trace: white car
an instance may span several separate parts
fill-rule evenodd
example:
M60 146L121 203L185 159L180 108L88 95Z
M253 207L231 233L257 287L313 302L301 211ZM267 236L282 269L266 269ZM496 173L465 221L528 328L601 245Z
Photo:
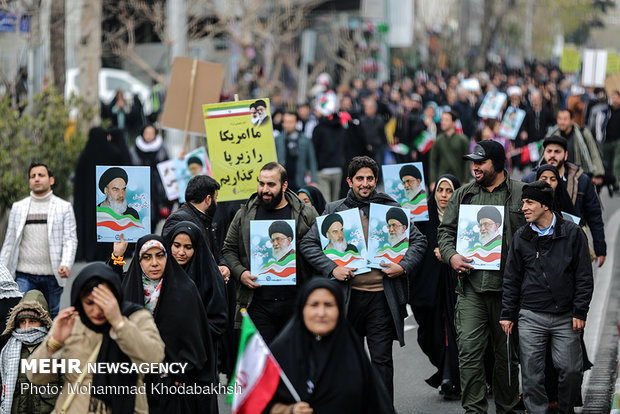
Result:
M143 106L143 113L148 116L151 112L151 88L135 77L126 71L117 69L107 68L100 68L98 77L99 85L99 97L102 102L109 104L115 96L118 89L123 89L125 98L129 103L134 95L138 95ZM65 86L65 98L68 99L72 93L79 96L78 86L79 68L72 68L67 70Z

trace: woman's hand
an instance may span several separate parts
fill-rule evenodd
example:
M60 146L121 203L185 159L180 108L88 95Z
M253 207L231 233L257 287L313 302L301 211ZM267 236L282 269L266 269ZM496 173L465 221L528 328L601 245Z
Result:
M109 288L103 284L101 284L93 288L92 294L93 292L94 303L102 309L106 318L115 330L119 329L125 321L121 313L117 299Z
M75 322L75 318L78 314L78 313L73 306L67 308L60 311L57 316L55 322L53 326L51 335L53 339L61 344L64 344L65 340L69 337L72 331Z
M123 233L121 233L120 236L120 242L114 242L113 245L113 252L114 256L119 257L125 256L124 255L128 246L128 242L125 241Z

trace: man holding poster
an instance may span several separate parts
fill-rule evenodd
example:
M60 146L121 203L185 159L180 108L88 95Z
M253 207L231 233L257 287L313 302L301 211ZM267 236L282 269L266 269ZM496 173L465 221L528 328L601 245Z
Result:
M503 146L496 141L488 140L477 143L472 154L465 155L462 159L472 161L476 181L458 188L448 202L438 232L438 245L443 262L448 263L457 274L459 282L455 321L459 354L460 379L462 390L462 405L466 412L487 412L486 387L484 356L488 343L492 343L495 359L493 381L494 400L497 414L510 413L519 400L519 386L518 359L516 352L516 344L511 336L510 350L511 356L507 354L506 337L499 324L500 316L503 275L509 244L516 230L524 224L521 196L523 184L510 178L504 168L506 160ZM458 217L461 205L503 206L505 212L502 239L500 270L473 270L472 261L457 252L458 224L467 217ZM477 217L479 223L484 223L485 233L481 237L488 242L498 217L485 211Z
M274 220L274 225L269 230L274 256L290 253L287 242L292 233L280 224L275 224L285 220L295 219L295 234L298 241L302 238L315 222L317 214L313 207L307 205L288 188L288 180L286 171L282 165L271 162L262 167L259 174L258 189L240 209L236 214L229 228L222 252L230 268L232 276L238 284L235 329L241 328L241 309L246 308L255 325L266 343L270 343L285 325L294 310L295 300L299 286L312 276L307 264L299 254L296 258L298 269L296 285L278 286L262 286L255 282L259 276L251 273L251 239L250 234L251 220Z
M347 317L362 340L366 336L372 364L378 371L392 399L394 390L393 381L393 372L392 343L395 338L404 347L404 318L407 314L406 305L408 286L407 274L412 271L421 262L426 246L426 238L414 226L410 226L409 237L410 245L403 259L398 263L389 262L381 264L381 270L375 269L356 275L355 269L339 265L325 255L322 246L319 231L324 232L316 223L300 243L301 253L322 276L337 279L347 291ZM370 221L369 219L371 203L399 207L398 203L388 195L376 191L378 171L378 165L371 157L359 156L353 158L349 164L347 181L350 188L346 198L332 202L326 206L324 224L332 213L358 208L365 242L368 246ZM338 221L332 223L337 228Z

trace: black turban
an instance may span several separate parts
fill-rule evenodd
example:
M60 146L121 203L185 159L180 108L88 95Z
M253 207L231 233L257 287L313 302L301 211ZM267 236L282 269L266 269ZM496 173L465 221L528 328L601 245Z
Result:
M283 234L287 237L293 238L293 231L290 225L284 221L280 220L279 221L275 221L270 225L268 230L269 236L270 236L275 233L279 233Z
M339 223L343 224L343 220L341 216L340 215L336 213L332 213L325 218L321 226L321 234L327 237L327 233L332 224L336 222L341 222Z
M484 218L490 219L494 222L500 224L502 223L502 217L500 211L496 207L490 206L484 206L478 211L477 218L478 223Z
M112 167L105 171L102 175L99 180L99 188L103 194L106 186L113 180L117 178L123 179L126 185L128 182L128 177L127 173L123 168L117 167Z
M196 156L193 156L188 159L187 164L188 166L192 164L198 164L202 166L204 165L200 158Z
M390 223L389 222L389 220L393 219L398 221L399 222L403 225L407 225L408 221L408 219L406 214L401 208L395 207L391 207L386 214L386 222Z
M400 170L399 175L401 180L402 180L404 176L411 176L415 178L416 179L422 179L422 177L421 173L418 168L413 165L404 165Z

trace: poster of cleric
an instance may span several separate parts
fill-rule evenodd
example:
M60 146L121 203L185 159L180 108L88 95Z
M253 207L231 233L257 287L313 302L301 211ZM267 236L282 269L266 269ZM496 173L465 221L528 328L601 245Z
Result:
M382 170L385 188L386 193L396 200L401 206L410 210L410 218L412 222L419 221L428 221L429 219L426 188L423 170L423 165L420 161L414 163L387 165L382 166Z
M474 261L470 263L475 269L492 270L499 270L501 263L502 242L504 211L504 206L486 205L461 205L459 211L459 218L457 232L457 242L456 249L458 253Z
M142 236L150 233L151 226L150 183L150 167L102 166L96 166L96 210L97 242L112 242L120 240L120 234L124 234L124 239L129 242L135 242Z
M381 269L381 264L390 262L395 263L399 263L403 258L409 246L409 210L399 207L371 203L369 215L368 256L369 267Z
M358 208L341 211L317 218L317 225L320 232L320 238L321 246L325 255L339 266L355 268L354 274L362 274L370 271L366 260L367 254L367 250L362 226Z
M263 286L269 286L296 285L296 259L295 220L250 220L250 245L251 249L250 266L251 274L258 278L255 282Z

